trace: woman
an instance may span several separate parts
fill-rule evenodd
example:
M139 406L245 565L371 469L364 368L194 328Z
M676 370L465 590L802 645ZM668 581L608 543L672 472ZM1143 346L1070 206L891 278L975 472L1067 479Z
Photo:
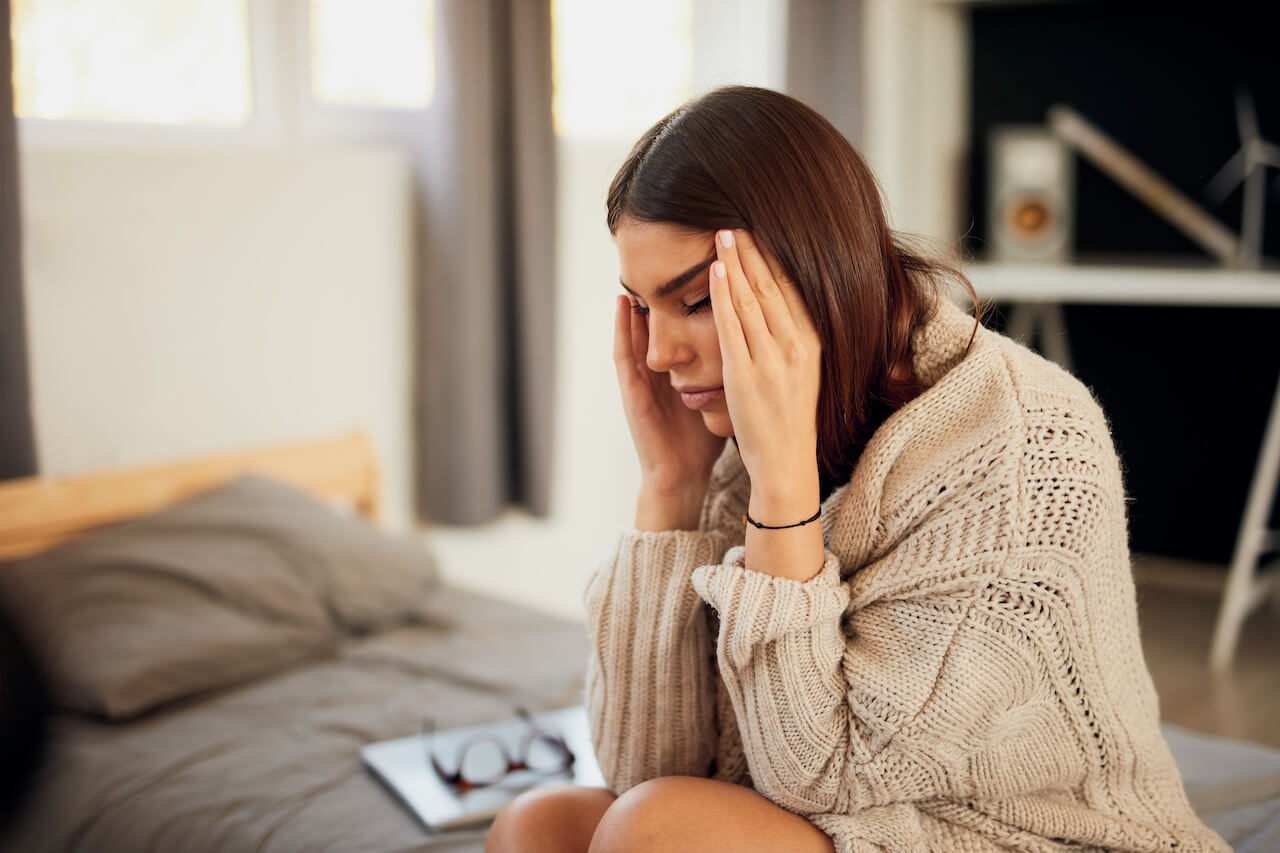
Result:
M639 140L609 189L608 220L622 263L614 359L642 474L635 524L591 580L585 600L592 639L586 699L607 791L567 788L530 792L496 818L488 850L1048 850L1094 848L1137 851L1229 849L1192 812L1158 723L1156 696L1139 645L1120 470L1103 414L1085 387L1063 370L979 324L947 299L947 282L967 284L957 272L917 256L886 224L875 181L858 155L827 121L794 99L760 88L730 87L711 92L665 117Z

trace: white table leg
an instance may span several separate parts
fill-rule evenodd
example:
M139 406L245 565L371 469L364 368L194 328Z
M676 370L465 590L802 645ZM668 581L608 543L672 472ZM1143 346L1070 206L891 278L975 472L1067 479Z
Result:
M1031 347L1038 337L1040 350L1043 355L1069 371L1073 369L1071 353L1061 303L1053 302L1038 303L1014 303L1008 311L1007 336Z
M1008 337L1028 347L1033 345L1039 319L1040 303L1015 302L1008 308L1006 328L1005 332Z
M1045 355L1069 372L1073 371L1073 363L1061 303L1048 303L1042 307L1040 332L1041 342Z
M1273 576L1264 578L1259 575L1259 559L1275 544L1275 533L1268 528L1270 510L1280 476L1280 380L1276 390L1248 496L1215 628L1210 655L1210 666L1218 671L1227 669L1233 660L1240 631L1250 612L1265 599L1270 590L1280 590Z

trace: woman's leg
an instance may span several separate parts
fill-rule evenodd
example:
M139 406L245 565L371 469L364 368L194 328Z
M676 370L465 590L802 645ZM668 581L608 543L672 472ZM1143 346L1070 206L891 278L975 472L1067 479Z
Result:
M486 839L485 853L587 853L598 824L616 798L606 789L575 786L539 787L521 795L501 810L495 819Z
M589 848L590 853L612 853L711 850L741 853L784 851L791 853L833 853L834 847L828 836L804 818L780 808L751 789L734 784L693 777L662 777L642 784L624 793L603 814Z
M520 796L498 814L487 837L485 853L553 853L627 853L633 851L725 850L740 853L787 851L791 853L833 853L831 840L806 819L775 805L748 787L694 777L662 777L639 785L617 798L605 789L570 786L536 789Z

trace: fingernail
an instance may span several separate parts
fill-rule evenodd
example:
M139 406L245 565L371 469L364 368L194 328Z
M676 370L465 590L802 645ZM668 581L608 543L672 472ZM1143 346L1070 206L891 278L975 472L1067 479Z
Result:
M732 248L734 245L734 240L732 232L728 230L723 230L719 232L719 240L724 248Z
M726 277L726 270L724 262L716 261L712 266L713 275L718 278L723 279Z

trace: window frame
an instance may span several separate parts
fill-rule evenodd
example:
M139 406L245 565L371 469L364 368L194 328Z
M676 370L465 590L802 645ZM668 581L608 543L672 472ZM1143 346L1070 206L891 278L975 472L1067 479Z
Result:
M431 113L437 97L426 108L416 109L335 104L317 101L312 94L310 75L310 0L241 0L246 8L250 93L250 111L247 121L235 125L167 124L135 121L17 118L19 144L36 147L164 147L255 146L303 141L413 141L423 136L424 117ZM437 19L434 57L439 57L439 2L433 5Z

